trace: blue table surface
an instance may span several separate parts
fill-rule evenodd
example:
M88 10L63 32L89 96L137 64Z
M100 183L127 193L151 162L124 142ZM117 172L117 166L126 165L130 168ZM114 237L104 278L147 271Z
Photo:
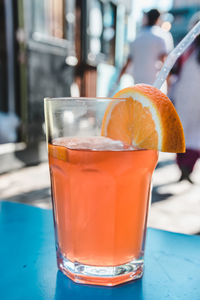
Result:
M181 300L187 299L194 300L200 300L200 237L179 234L153 229L148 229L146 246L145 261L145 271L142 279L114 287L104 287L84 285L77 284L73 282L57 270L55 250L52 211L14 203L4 202L0 202L0 239L1 243L0 250L0 300L21 300L25 299L32 300L38 300L91 299L95 300L102 299L160 300L164 299Z

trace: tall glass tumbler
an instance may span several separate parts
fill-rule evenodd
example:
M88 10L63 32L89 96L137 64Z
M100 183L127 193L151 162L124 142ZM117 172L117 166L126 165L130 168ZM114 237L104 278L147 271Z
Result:
M151 178L157 162L158 154L153 150L137 150L133 147L116 140L101 136L101 131L103 116L109 104L114 101L119 102L125 99L83 98L45 98L45 118L52 192L52 196L55 230L56 247L58 268L75 282L111 286L142 277L144 260L143 261L147 218L151 188Z

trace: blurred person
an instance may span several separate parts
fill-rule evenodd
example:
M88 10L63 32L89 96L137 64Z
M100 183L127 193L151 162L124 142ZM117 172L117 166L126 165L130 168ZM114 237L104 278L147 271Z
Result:
M200 36L198 36L188 49L179 59L172 73L176 73L177 79L173 86L173 91L172 95L175 106L178 113L182 122L183 127L185 135L186 145L186 153L182 154L177 154L177 164L181 172L181 176L179 182L185 179L192 183L193 183L190 177L197 161L200 157L200 94L199 90L200 78ZM200 11L192 18L192 22L190 22L190 30L200 19Z
M132 65L131 71L130 72L134 79L135 84L140 83L152 84L155 80L158 71L159 71L166 56L173 48L173 41L172 37L170 33L162 29L159 25L161 22L161 16L160 12L156 9L152 9L148 12L143 14L143 18L142 27L141 31L136 38L130 45L130 53L128 59L119 76L119 80L129 67Z

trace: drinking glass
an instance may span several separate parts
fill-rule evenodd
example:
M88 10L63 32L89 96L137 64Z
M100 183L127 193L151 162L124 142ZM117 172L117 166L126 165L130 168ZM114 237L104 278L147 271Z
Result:
M125 99L101 98L45 98L45 116L52 195L56 247L58 268L75 282L111 286L142 277L143 272L144 258L144 247L149 203L150 199L152 174L157 162L158 155L156 150L139 150L120 141L101 136L101 129L105 112L110 103L125 101Z

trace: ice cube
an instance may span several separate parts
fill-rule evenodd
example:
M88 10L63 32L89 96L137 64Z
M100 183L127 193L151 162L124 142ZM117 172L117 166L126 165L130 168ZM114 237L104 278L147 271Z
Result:
M98 151L120 151L137 150L134 146L126 144L125 144L121 141L117 140L113 140L109 138L98 136L94 137L79 137L59 138L53 140L53 145L64 146L70 149L78 149Z

